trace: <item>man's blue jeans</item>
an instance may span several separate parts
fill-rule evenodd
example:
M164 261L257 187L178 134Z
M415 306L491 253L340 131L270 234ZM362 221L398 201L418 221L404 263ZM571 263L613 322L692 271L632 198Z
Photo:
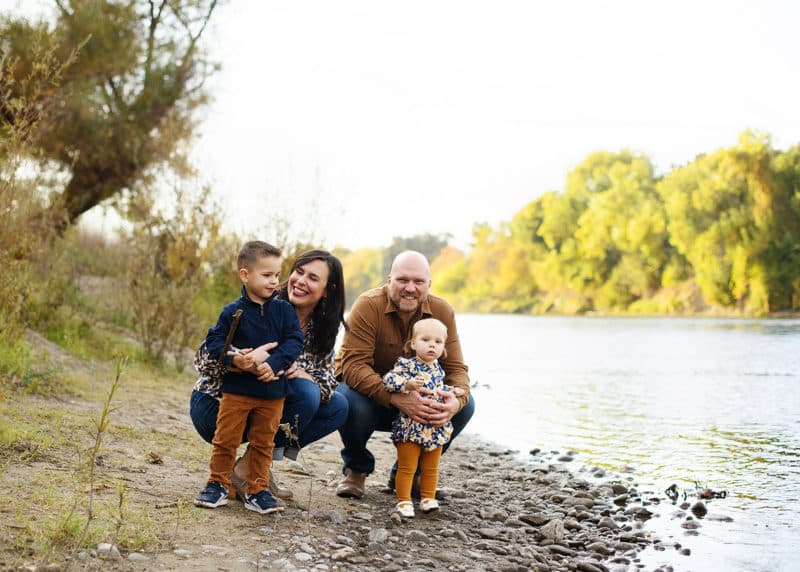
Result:
M385 407L347 386L344 382L340 382L336 391L347 398L349 405L349 410L346 422L338 429L344 446L341 453L344 464L343 471L348 468L356 472L371 474L375 468L375 458L367 448L367 443L374 431L391 431L391 423L399 413L397 409ZM475 403L471 394L468 403L452 419L454 430L450 442L464 429L474 413ZM449 443L443 447L443 452L447 451Z
M308 444L316 441L338 429L346 421L348 414L348 401L343 395L335 393L328 403L320 403L320 394L318 386L311 380L300 378L290 380L285 400L281 423L288 423L292 429L292 433L299 436L298 442L290 442L280 428L275 438L275 446L290 449L301 448ZM211 444L215 432L219 401L205 393L193 391L190 400L190 416L197 431L204 440ZM250 428L249 423L245 428L242 441L245 442ZM274 454L275 461L280 459Z

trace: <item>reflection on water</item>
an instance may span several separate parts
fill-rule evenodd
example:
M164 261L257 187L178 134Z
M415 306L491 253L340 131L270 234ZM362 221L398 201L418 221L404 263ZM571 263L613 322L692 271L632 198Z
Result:
M692 547L692 556L682 562L669 553L644 555L650 565L668 561L679 570L791 570L800 556L800 527L795 521L800 509L800 320L581 318L554 318L459 315L459 332L473 382L478 408L469 430L526 454L531 449L576 450L585 464L619 472L632 466L635 480L659 494L673 482L681 489L694 490L696 483L729 492L728 499L711 501L708 513L733 517L732 524L706 519L698 537L686 537L679 520L668 518L675 507L662 505L662 518L647 524L657 527L659 535Z

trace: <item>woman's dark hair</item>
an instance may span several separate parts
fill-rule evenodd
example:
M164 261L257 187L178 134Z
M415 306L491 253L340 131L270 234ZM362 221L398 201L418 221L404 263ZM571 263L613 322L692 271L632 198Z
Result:
M290 275L298 268L315 260L324 261L328 266L329 274L325 290L325 296L317 303L312 312L313 330L310 334L310 351L315 357L320 359L326 356L333 350L338 333L340 324L348 328L344 319L345 301L345 292L343 270L340 260L329 252L324 250L310 250L298 255L291 267ZM279 295L282 299L288 300L288 278L280 288Z

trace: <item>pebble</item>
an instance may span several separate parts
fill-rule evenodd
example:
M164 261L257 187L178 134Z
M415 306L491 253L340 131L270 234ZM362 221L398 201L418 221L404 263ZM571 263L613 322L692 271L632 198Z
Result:
M545 525L541 527L539 533L545 538L559 543L564 538L564 524L562 520L558 519L553 519Z
M375 529L369 532L368 537L369 541L373 542L384 543L389 537L389 531L383 528L378 528L380 529Z
M120 559L121 555L117 547L109 543L100 543L97 547L97 557L101 559L108 560L113 560Z

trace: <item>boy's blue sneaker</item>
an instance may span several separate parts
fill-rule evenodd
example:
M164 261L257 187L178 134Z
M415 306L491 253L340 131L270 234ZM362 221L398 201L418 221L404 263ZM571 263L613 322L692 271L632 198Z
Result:
M214 481L210 483L209 482L194 501L195 506L209 508L215 508L219 506L226 505L228 502L228 491L220 482Z
M268 490L265 489L255 494L246 494L244 505L246 509L254 511L263 514L271 513L284 510L283 508Z

